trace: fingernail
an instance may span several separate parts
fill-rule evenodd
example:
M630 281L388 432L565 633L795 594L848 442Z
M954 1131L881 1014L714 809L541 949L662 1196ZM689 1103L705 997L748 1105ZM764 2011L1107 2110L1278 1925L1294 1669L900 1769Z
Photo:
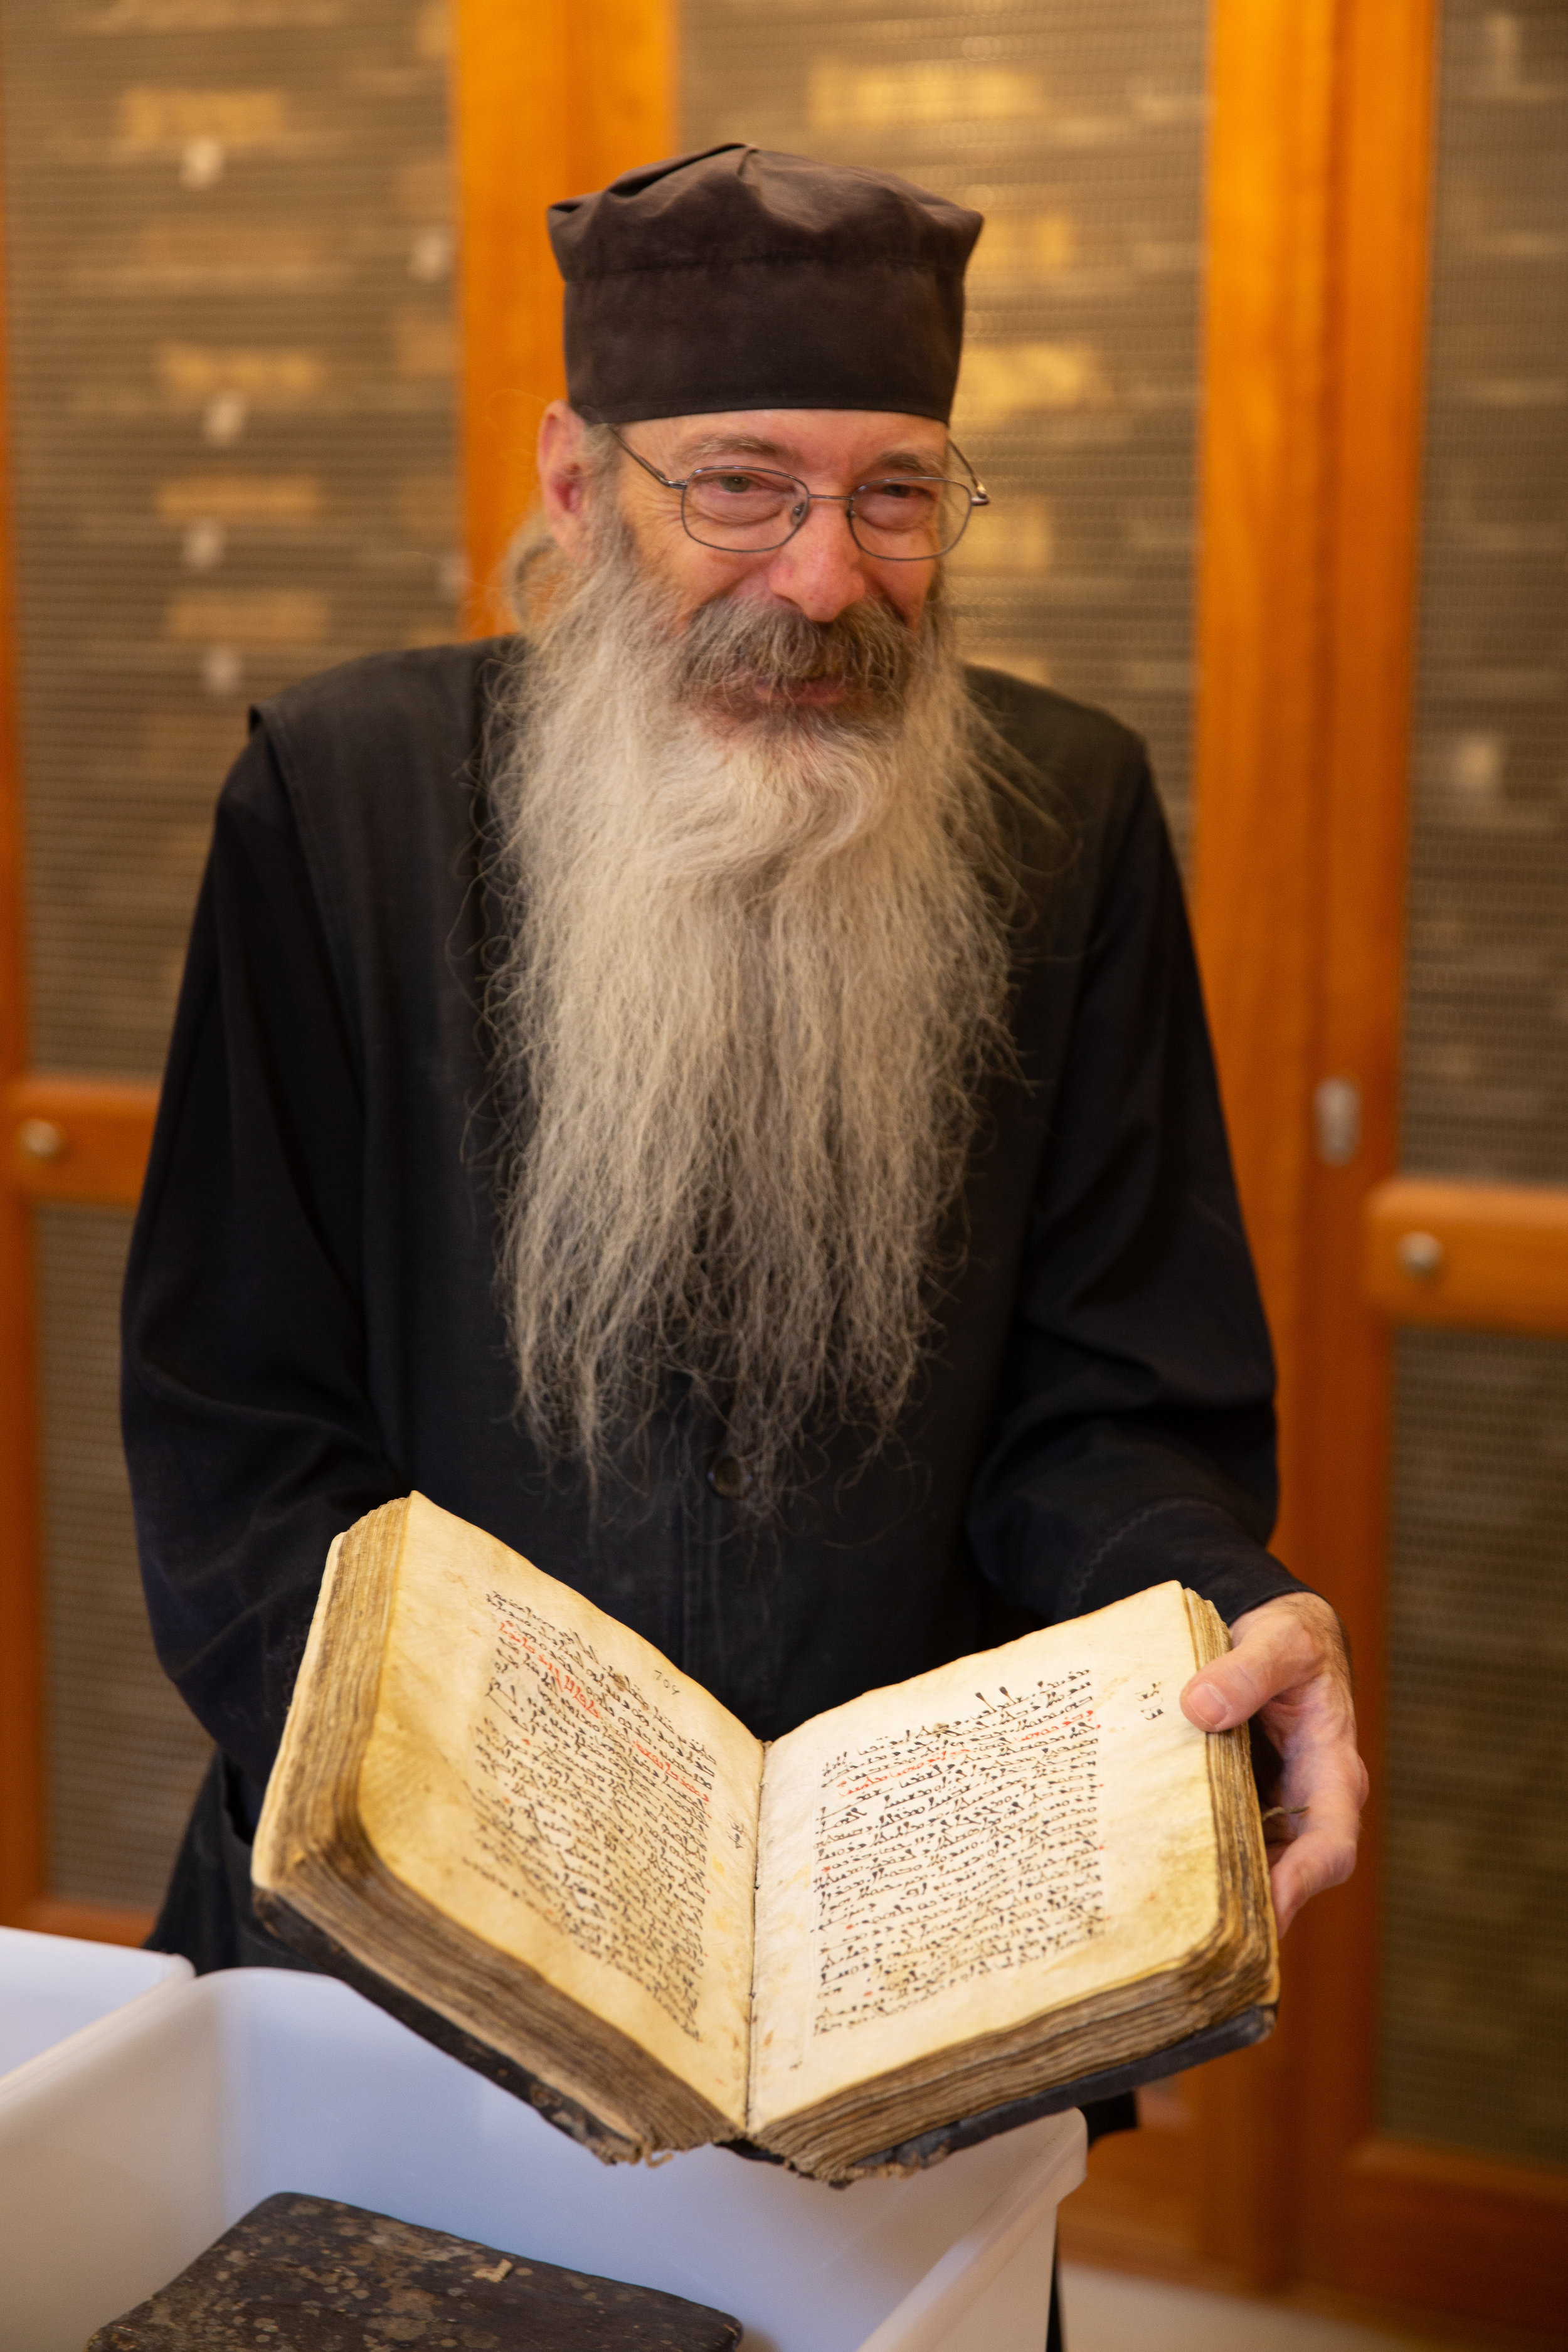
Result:
M1189 1713L1209 1730L1218 1729L1225 1721L1228 1710L1219 1693L1211 1685L1200 1685L1189 1694L1187 1702Z

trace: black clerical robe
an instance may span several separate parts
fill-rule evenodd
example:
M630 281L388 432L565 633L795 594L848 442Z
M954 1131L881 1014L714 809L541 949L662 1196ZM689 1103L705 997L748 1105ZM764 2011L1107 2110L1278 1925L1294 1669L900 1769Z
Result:
M519 1420L496 1287L497 1097L479 1008L498 919L487 887L486 730L513 642L378 656L304 683L264 707L219 803L127 1279L123 1419L150 1620L163 1664L226 1759L192 1824L163 1931L203 1965L286 1957L249 1916L244 1838L277 1748L330 1540L361 1514L413 1488L487 1529L647 1637L766 1739L858 1693L1174 1576L1208 1596L1227 1619L1295 1584L1264 1549L1275 1500L1270 1350L1238 1213L1179 880L1140 742L1110 718L994 671L972 672L972 688L1012 746L1054 830L1030 838L1012 1018L1019 1071L996 1081L963 1201L968 1247L943 1296L925 1374L891 1444L862 1465L855 1432L825 1429L777 1525L758 1535L736 1498L724 1433L672 1394L639 1492L594 1514L575 1475L542 1464Z

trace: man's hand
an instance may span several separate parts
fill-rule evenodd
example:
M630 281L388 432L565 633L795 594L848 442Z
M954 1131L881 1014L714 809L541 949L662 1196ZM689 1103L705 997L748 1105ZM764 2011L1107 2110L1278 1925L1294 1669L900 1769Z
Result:
M1281 1935L1310 1895L1347 1880L1354 1866L1360 1814L1368 1792L1368 1776L1357 1750L1349 1666L1337 1620L1326 1602L1313 1595L1289 1593L1246 1612L1230 1627L1235 1648L1192 1676L1180 1696L1187 1718L1207 1732L1229 1728L1255 1716L1281 1759L1282 1775L1272 1817L1266 1819L1273 1898Z

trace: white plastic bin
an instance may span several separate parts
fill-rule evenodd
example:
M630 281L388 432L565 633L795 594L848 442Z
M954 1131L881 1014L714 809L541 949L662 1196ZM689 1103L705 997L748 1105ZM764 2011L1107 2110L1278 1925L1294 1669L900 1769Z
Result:
M913 2179L832 2189L711 2148L649 2167L606 2168L522 2105L330 1979L278 1970L235 1970L197 1979L163 2002L110 2019L0 2084L0 2343L6 2352L78 2352L86 2336L164 2282L260 2198L288 2189L339 2199L539 2258L672 2291L733 2312L746 2323L749 2352L1041 2352L1057 2203L1084 2175L1084 2125L1076 2112L995 2139Z
M121 2006L172 1985L190 1982L194 1971L185 1958L109 1944L0 1927L0 2078Z

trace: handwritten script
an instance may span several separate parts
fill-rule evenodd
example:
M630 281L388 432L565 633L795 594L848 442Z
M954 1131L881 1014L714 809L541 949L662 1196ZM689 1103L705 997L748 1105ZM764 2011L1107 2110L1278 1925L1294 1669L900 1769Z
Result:
M702 1745L681 1735L646 1694L599 1658L590 1644L495 1591L486 1596L498 1622L492 1672L477 1729L475 1802L481 1850L496 1868L486 1873L598 1960L621 1970L647 1991L679 2028L695 2036L714 1759Z
M1014 1695L1001 1687L980 1716L884 1737L864 1749L834 1757L823 1766L813 1868L818 1978L813 2031L819 2034L900 2012L955 1984L1052 1956L1087 1942L1104 1922L1098 1807L1098 1732L1088 1671L1079 1669Z

